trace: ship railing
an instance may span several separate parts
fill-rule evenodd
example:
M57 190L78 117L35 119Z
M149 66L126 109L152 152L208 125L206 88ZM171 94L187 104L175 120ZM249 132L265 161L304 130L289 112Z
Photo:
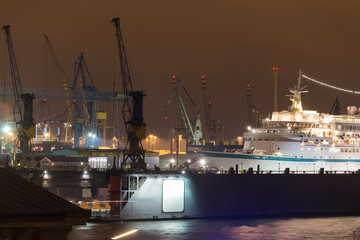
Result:
M356 171L342 170L320 170L322 169L302 171L298 170L288 170L284 169L280 170L259 170L261 171L246 169L238 169L237 173L235 169L231 170L225 170L223 169L219 170L215 168L202 168L200 169L191 169L175 170L161 171L162 175L171 174L169 175L178 174L180 175L185 174L207 174L230 175L268 175L273 174L282 175L286 174L290 175L313 174L311 175L317 174L324 175L339 174L337 175L343 174L341 175L347 174L345 175L356 174L360 174L360 170ZM157 174L159 173L153 172L149 172L149 174Z
M360 174L360 169L356 171L346 170L325 170L322 168L319 169L302 171L298 170L282 169L284 170L261 170L255 171L250 168L248 169L239 169L238 173L234 172L233 173L229 173L229 171L224 172L218 171L219 174L260 174L264 175L271 174L322 174L326 175L335 174Z

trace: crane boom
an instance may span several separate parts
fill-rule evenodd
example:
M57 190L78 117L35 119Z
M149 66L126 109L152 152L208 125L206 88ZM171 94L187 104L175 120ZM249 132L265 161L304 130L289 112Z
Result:
M18 139L20 143L20 151L14 151L18 153L15 157L15 160L24 162L28 156L30 158L32 148L31 145L31 139L35 137L35 125L33 121L33 103L34 95L27 93L23 93L20 77L18 69L14 50L10 32L10 26L5 24L2 28L6 35L6 43L7 41L9 59L12 82L15 100L13 111L14 118L16 125L17 129Z
M131 167L134 169L146 169L145 158L145 152L141 143L141 139L146 137L146 129L145 124L143 118L143 99L144 95L142 91L134 91L132 83L127 59L122 35L120 27L120 20L118 17L112 19L112 23L116 29L116 33L119 56L120 67L122 79L123 91L125 96L125 100L123 105L122 112L123 118L125 125L127 136L127 141L126 145L124 149L123 163L124 165L129 157L131 161Z
M53 48L51 43L47 34L44 34L44 37L47 44L48 48L50 52L50 57L53 65L55 69L60 71L63 77L63 80L67 81L65 82L70 82L71 80L69 76L63 68L58 59Z
M181 118L182 123L183 123L186 134L190 139L190 144L193 145L201 145L202 132L201 128L200 113L198 109L188 93L185 88L183 88L196 110L196 118L194 128L192 125L189 118L185 107L180 93L178 89L178 86L181 82L177 80L175 75L173 75L172 78L173 89L169 98L166 104L166 108L171 102L171 100L175 97L180 112Z
M10 25L6 25L2 27L2 29L6 35L6 40L8 49L9 59L10 70L11 72L12 83L15 99L15 104L13 109L13 113L17 127L18 127L19 130L19 124L24 121L23 120L22 110L23 108L23 101L21 100L21 96L23 95L21 82L16 60L15 53L13 46L13 45L10 32Z
M47 34L43 34L47 45L50 52L50 56L55 72L61 71L60 72L61 74L63 79L61 79L63 84L64 89L65 97L69 97L69 82L71 82L71 80L69 76L64 69L60 63L56 55L51 43ZM73 114L74 110L74 106L72 104L69 99L67 99L66 104L67 106L65 130L65 142L68 142L72 138L70 129L68 128L70 127L74 118Z

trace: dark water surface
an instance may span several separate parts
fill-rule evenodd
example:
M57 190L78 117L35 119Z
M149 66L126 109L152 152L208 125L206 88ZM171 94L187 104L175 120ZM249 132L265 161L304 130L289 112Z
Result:
M105 240L123 233L134 228L138 228L138 232L120 239L155 240L175 240L194 239L198 240L207 239L251 240L259 239L263 240L284 239L347 239L352 240L355 230L355 239L360 239L360 217L329 217L325 218L289 218L267 219L215 219L159 221L126 222L98 223L89 223L85 226L75 226L69 236L69 240Z

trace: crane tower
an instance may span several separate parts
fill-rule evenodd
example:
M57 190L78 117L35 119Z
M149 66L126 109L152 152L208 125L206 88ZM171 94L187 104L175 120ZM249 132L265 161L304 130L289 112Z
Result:
M120 66L124 96L125 96L122 112L123 118L125 125L127 137L127 141L123 153L123 166L129 158L131 161L130 165L132 169L146 170L145 157L145 152L142 145L141 139L146 138L146 127L143 116L143 97L145 96L142 91L134 91L133 88L128 64L125 49L124 43L120 27L120 20L118 17L112 19L111 23L115 26L118 47Z
M23 93L21 82L16 60L12 41L10 31L10 26L5 24L2 28L6 35L6 43L7 41L9 59L12 82L15 99L15 103L13 109L14 120L15 120L20 148L19 150L15 150L15 160L17 161L24 162L26 159L31 158L31 154L32 146L31 139L35 137L35 125L33 121L33 103L34 95L27 93Z

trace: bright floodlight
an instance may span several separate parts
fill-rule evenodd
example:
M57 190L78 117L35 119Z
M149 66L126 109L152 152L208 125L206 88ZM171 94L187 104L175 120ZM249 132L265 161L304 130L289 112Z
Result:
M92 133L88 133L88 136L91 137L94 135Z
M6 125L5 127L4 125L3 131L6 133L10 132L10 127Z
M134 233L138 231L138 228L135 228L127 232L114 237L111 237L111 239L118 239L128 235Z
M175 160L173 159L170 160L171 163L175 163Z
M205 165L205 160L203 159L200 160L201 165Z

